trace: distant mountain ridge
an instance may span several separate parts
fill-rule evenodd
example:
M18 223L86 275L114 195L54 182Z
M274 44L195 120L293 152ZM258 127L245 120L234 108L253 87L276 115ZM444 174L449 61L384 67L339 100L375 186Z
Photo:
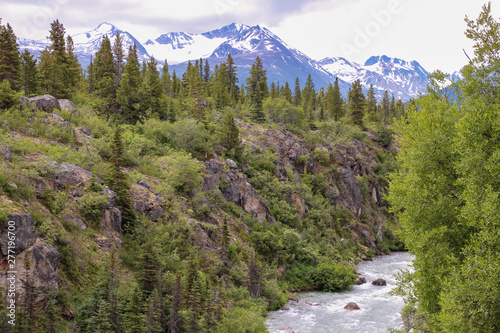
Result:
M119 29L110 23L104 22L93 30L73 35L75 51L84 69L98 50L103 36L107 34L113 44L117 31L122 35L125 53L134 42L137 46L140 60L148 60L153 55L161 65L166 58L171 71L175 70L177 75L183 75L187 62L201 59L208 60L212 68L225 61L230 53L238 69L239 85L244 84L252 64L257 56L261 58L267 73L268 81L288 83L293 90L295 78L299 78L302 87L305 83L308 75L311 74L316 90L334 82L338 76L342 94L345 98L352 82L359 79L366 90L372 83L379 98L385 90L404 101L425 92L428 72L416 61L407 61L386 56L372 56L362 65L340 57L330 57L315 61L299 50L292 47L265 27L233 23L218 29L199 34L183 32L169 32L141 43L130 33ZM37 56L49 44L49 40L30 40L18 37L20 48L29 50Z

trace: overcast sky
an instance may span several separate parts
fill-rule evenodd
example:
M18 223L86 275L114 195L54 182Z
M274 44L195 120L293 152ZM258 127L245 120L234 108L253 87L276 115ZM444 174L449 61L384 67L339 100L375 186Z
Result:
M63 23L68 33L73 34L90 30L105 21L129 32L142 42L168 32L177 31L200 33L219 28L233 22L265 26L289 44L315 59L333 56L341 56L359 63L374 55L386 55L407 60L418 60L429 72L438 69L449 72L460 69L467 61L462 49L472 54L471 42L464 36L465 27L464 16L476 19L485 0L246 0L165 0L161 1L147 0L124 0L120 1L98 0L0 0L0 16L3 24L10 22L17 36L37 39L47 37L51 22L57 18ZM492 3L495 19L500 19L500 3Z

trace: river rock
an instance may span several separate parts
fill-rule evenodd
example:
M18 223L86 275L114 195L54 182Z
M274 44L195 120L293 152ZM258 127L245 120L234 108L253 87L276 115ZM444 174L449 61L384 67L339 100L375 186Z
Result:
M372 285L381 286L386 286L386 280L382 279L383 278L379 278L377 279L373 281L372 280Z
M286 327L281 330L288 333L295 333L295 332L292 328L288 327Z
M356 285L360 285L366 283L366 281L367 283L366 278L362 277L358 277L355 282Z
M360 308L357 304L353 302L349 302L344 308L344 309L353 310L360 310Z

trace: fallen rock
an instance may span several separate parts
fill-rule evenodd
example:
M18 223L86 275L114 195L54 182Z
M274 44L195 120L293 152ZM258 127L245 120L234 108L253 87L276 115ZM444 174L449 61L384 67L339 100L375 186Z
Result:
M59 99L58 102L60 106L61 109L66 110L73 111L77 110L77 108L74 103L67 99Z
M355 282L356 285L359 285L363 284L367 282L365 277L358 277Z
M138 185L140 185L146 188L146 189L150 189L151 186L150 185L146 180L143 179L138 181Z
M71 184L77 184L88 181L92 176L91 172L80 167L69 163L64 162L57 166L56 167L56 172L57 174L56 179L61 183L66 185Z
M11 158L12 154L12 149L9 147L4 145L0 145L0 155L2 155L4 160L9 160Z
M231 159L227 159L226 162L226 166L227 164L228 168L232 169L236 169L237 168L237 164L232 160Z
M52 109L56 109L60 110L61 108L59 103L57 99L53 96L46 94L47 95L38 96L29 98L23 97L20 99L20 103L25 105L29 107L34 106L35 111L36 109L47 112L54 110Z
M20 212L22 213L12 213L8 215L8 219L0 225L0 250L3 255L7 256L10 249L16 255L22 252L33 244L37 238L37 235L34 226L34 219L32 215L28 213ZM14 246L9 248L8 243L12 233L15 235ZM10 230L11 234L8 234Z
M385 286L387 285L386 280L382 279L383 278L379 278L377 279L373 281L372 280L372 285L381 286Z
M357 304L353 302L349 302L344 308L344 309L353 310L360 310L360 308Z
M62 122L64 122L64 118L63 118L58 114L54 112L53 113L49 113L47 116L52 118L57 121Z

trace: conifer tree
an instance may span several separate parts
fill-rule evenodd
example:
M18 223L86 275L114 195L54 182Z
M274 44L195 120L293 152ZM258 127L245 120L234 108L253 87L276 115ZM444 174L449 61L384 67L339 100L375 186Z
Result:
M161 80L162 82L164 93L167 96L171 96L171 84L172 86L171 78L169 72L168 64L167 59L165 59L164 64L162 70Z
M389 107L389 111L390 119L391 119L396 116L395 107L395 98L393 94L392 95Z
M66 49L68 60L67 67L67 71L66 73L67 77L66 82L72 87L77 87L81 77L81 72L82 70L77 57L74 53L74 45L72 37L68 35L66 39Z
M120 106L120 114L123 121L129 124L134 124L139 121L143 120L146 114L145 105L143 102L144 92L142 85L143 81L139 64L137 52L137 46L135 45L130 46L126 64L116 93L117 97L116 99Z
M143 86L145 91L145 95L143 98L143 103L147 103L148 107L150 107L152 113L159 113L160 109L160 100L163 95L163 85L157 67L157 63L153 56L147 64L147 70L144 79Z
M367 113L372 114L373 114L376 112L377 106L377 102L373 86L371 83L367 93L367 100L366 105L367 109Z
M4 80L8 80L12 89L17 91L21 89L21 65L19 49L16 36L12 28L8 22L5 27L2 25L0 20L0 82Z
M289 82L285 82L285 84L282 88L280 92L280 97L291 103L293 102L293 99L292 92L288 83Z
M344 103L343 103L338 82L338 78L336 78L335 81L332 91L331 104L332 108L331 109L332 115L335 121L338 121L344 114Z
M247 79L247 90L250 97L251 105L251 111L253 120L259 123L265 122L265 115L263 111L263 99L267 97L268 91L266 71L263 67L261 59L257 55L255 62L254 62L250 71L250 75Z
M132 293L129 300L127 304L125 321L126 323L126 333L145 333L145 317L143 313L144 305L142 298L142 294L141 290L137 284L133 288Z
M362 87L359 79L352 83L351 90L349 96L349 102L348 107L350 120L353 124L358 126L363 127L363 116L365 105L365 97L362 91Z
M300 105L302 100L301 93L300 82L298 77L296 77L295 82L294 99L294 104L295 106L299 106Z
M180 312L181 308L182 296L182 290L181 277L179 272L176 272L174 284L172 291L172 298L171 302L170 315L169 319L167 323L168 331L170 333L180 333L182 325Z
M212 96L215 100L216 107L221 109L228 105L230 101L229 99L229 95L227 81L228 81L226 63L221 63L220 66L216 65L215 66L211 81L211 89Z
M209 82L211 74L210 68L210 64L209 64L208 60L205 60L205 62L203 72L203 78L204 82Z
M262 276L258 265L257 260L255 257L255 253L252 252L251 254L249 266L249 283L248 287L250 294L251 298L257 298L261 296L261 292L262 286L261 287L262 280Z
M24 51L21 55L21 74L22 88L24 91L25 96L29 97L36 95L38 90L37 73L37 65L36 67L37 62L32 55L28 50L24 50Z
M66 46L66 42L64 37L65 33L65 27L57 20L51 24L50 36L47 38L51 40L51 45L41 52L39 67L39 75L41 86L47 93L59 98L69 98L75 88L78 81L76 67L80 73L79 65L76 61L76 57L69 55Z
M125 57L123 49L123 42L120 34L119 31L116 33L115 40L113 46L113 50L114 60L116 68L116 75L117 79L114 86L118 86L123 70L124 65L123 64Z
M234 61L230 53L229 52L226 63L227 83L230 102L233 105L237 103L239 91L237 73L237 69L234 63Z
M309 74L307 78L306 83L302 91L302 103L303 107L306 112L310 112L314 111L316 104L316 96L315 87L312 78L311 74Z
M108 118L117 113L116 96L116 90L115 79L117 71L113 58L111 43L107 35L104 35L99 49L95 56L95 60L91 65L91 79L93 83L93 91L97 98L94 102L93 109L99 114Z
M146 317L146 333L160 333L164 332L162 325L162 317L163 313L161 301L158 290L155 288L148 301L148 307Z
M146 241L142 246L136 265L138 270L138 280L140 287L142 291L146 297L150 296L157 284L158 272L160 268L160 263L157 255L156 250L152 241Z
M381 107L380 105L382 116L385 122L389 119L390 108L390 104L389 97L387 90L386 90L383 95L381 102Z
M278 96L278 92L276 86L277 85L273 82L272 81L270 88L270 98L272 99L276 99Z
M241 161L243 149L241 145L241 139L239 139L239 130L236 124L234 119L234 115L232 111L227 110L223 117L222 122L219 133L220 139L220 143L225 149L227 156L233 158L237 161Z
M124 148L121 137L121 127L117 126L114 132L113 139L111 143L110 172L110 187L116 194L116 205L120 208L122 215L122 230L126 233L131 233L134 231L137 217L132 207L130 194L129 192L130 186L127 174L122 171L122 167L124 166Z

